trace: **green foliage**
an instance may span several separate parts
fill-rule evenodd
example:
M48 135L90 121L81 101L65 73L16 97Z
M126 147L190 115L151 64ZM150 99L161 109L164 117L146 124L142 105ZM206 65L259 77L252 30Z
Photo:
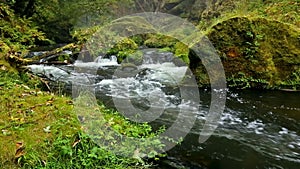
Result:
M175 50L174 52L175 56L179 58L185 63L188 65L190 64L189 55L189 50L188 46L184 44L181 42L177 42L174 46L174 50Z
M123 0L119 1L115 0L94 0L92 1L86 0L25 0L19 1L11 0L7 0L9 5L14 9L16 13L22 17L31 18L40 28L46 35L50 39L56 42L61 43L68 43L73 41L71 34L72 30L101 25L121 15L126 11L129 11L130 7L132 4L132 0Z
M107 53L109 55L116 55L118 59L119 64L120 63L126 58L130 56L132 59L137 60L142 60L141 57L141 53L136 53L137 48L138 50L138 46L132 39L128 38L126 38L115 44L112 48L111 47Z
M212 26L217 24L223 21L236 16L242 16L261 17L267 19L274 20L295 25L296 27L300 27L299 17L298 12L299 14L299 1L297 0L249 0L219 0L219 2L214 3L208 8L203 11L202 16L197 27L204 31L209 30Z
M258 51L260 47L260 43L259 41L263 39L263 36L262 36L258 34L254 34L253 32L249 31L247 33L246 31L247 41L245 43L245 48L243 52L244 52L245 58L251 59L251 61L255 61L253 60L258 56L256 56L258 53Z
M0 10L0 17L2 21L0 24L1 28L1 38L3 42L9 45L13 45L18 46L15 48L21 51L22 50L27 49L35 46L37 42L45 40L44 34L38 31L38 27L34 26L34 25L31 20L27 19L23 19L19 17L15 16L15 15L11 9L6 5L1 3ZM14 52L18 52L20 51L16 51Z
M5 70L12 70L22 64L21 58L27 53L29 48L35 47L39 43L43 41L47 41L47 40L42 32L38 31L38 27L34 26L31 20L21 18L15 15L8 5L4 4L5 3L0 3L0 20L1 18L0 27L1 27L0 34L1 39L0 40L0 66Z
M221 57L228 81L228 86L242 88L286 88L293 89L298 88L299 79L296 78L295 74L299 69L299 30L295 27L299 27L299 15L295 15L299 12L299 1L277 0L268 1L256 0L253 1L245 0L234 1L233 6L223 4L218 4L224 7L222 11L217 11L221 14L208 22L205 19L201 21L198 27L204 31L211 41ZM205 73L199 65L194 71L197 75L197 79L201 80L200 84L208 80L205 78Z
M166 47L158 49L160 52L172 52L172 49L169 47Z
M72 34L72 38L79 44L83 44L87 42L88 38L89 40L93 34L97 32L100 28L99 26L92 26L94 27L80 28L75 29L70 33Z
M13 74L0 71L0 147L0 167L3 168L91 168L147 168L149 164L139 156L134 157L134 149L129 148L124 145L120 145L120 150L128 156L119 156L110 151L109 148L101 147L95 143L92 135L88 135L81 130L81 127L76 115L73 110L73 103L68 97L55 95L47 92L40 91L37 79L28 74ZM109 125L117 132L130 137L144 138L153 136L163 131L163 129L157 131L153 131L150 125L146 123L141 124L132 122L122 116L118 112L106 108L103 104L97 105L96 103L96 108L104 117L102 124ZM18 152L15 146L15 142L11 142L11 139L24 144L23 149ZM144 142L143 146L152 145L159 147L162 146L159 141L153 142ZM110 135L103 133L96 133L104 140L111 140ZM149 151L149 158L156 158L158 154L154 151ZM21 156L16 157L17 153Z
M115 154L100 147L87 135L83 133L77 133L71 137L65 136L61 136L55 139L54 143L47 143L46 146L51 146L52 148L51 152L48 154L47 161L43 161L39 158L35 152L31 152L23 156L19 161L22 165L22 168L32 168L49 169L53 168L64 169L72 168L76 169L85 168L98 168L100 169L105 168L109 168L113 169L118 168L122 169L125 168L147 168L146 164L143 165L139 164L138 166L139 161L133 158L127 158L115 155Z
M34 88L32 89L38 88L42 86L42 83L37 78L33 76L28 73L7 73L4 71L0 71L0 75L1 81L0 86L5 86L9 89L11 89L16 85L21 85L24 83L26 83L26 87L27 86L30 88Z
M150 158L152 158L158 155L157 150L161 150L164 146L156 136L158 134L165 130L162 128L157 131L152 131L152 128L146 123L139 123L133 122L121 115L117 112L109 109L106 109L104 105L94 108L95 104L92 96L88 93L81 93L81 95L77 98L75 103L76 107L76 113L83 119L83 127L91 137L95 140L104 148L108 150L113 149L116 154L126 157L133 157L137 159L142 163L142 157L147 156ZM87 107L86 103L90 104Z
M129 38L132 39L138 46L142 46L144 43L144 39L146 38L142 35L135 35Z
M297 0L271 0L267 1L257 0L247 0L246 4L248 4L247 9L251 15L261 16L267 18L283 22L295 25L295 26L300 27L300 21L299 23L300 18L299 14L300 10L299 5L300 7L300 2ZM240 2L243 3L243 2L244 1Z
M280 82L279 86L281 87L279 88L286 89L299 90L300 88L300 71L297 71L293 73L286 79L288 80Z
M0 155L0 164L1 168L12 168L18 166L16 161L22 160L14 155L17 154L17 149L15 149L15 142L21 141L26 146L24 152L18 154L23 155L28 152L27 158L32 157L31 161L38 159L34 156L32 156L32 152L38 154L39 158L45 159L45 151L49 150L49 147L45 147L41 142L45 139L53 140L53 135L45 132L43 129L48 126L52 127L52 123L57 120L66 118L65 122L61 130L64 131L64 134L71 133L75 130L79 129L77 121L71 120L77 118L70 114L72 106L67 104L69 99L62 97L57 97L45 92L41 92L38 88L40 84L39 80L28 74L14 74L1 71L0 74L0 81L3 82L0 86L0 95L1 93L0 102L0 120L0 146L1 150ZM15 140L12 142L9 140Z
M228 87L242 89L252 88L265 89L270 87L267 81L263 79L259 79L248 76L241 72L239 72L236 76L234 75L230 76L232 77L227 78L227 83Z

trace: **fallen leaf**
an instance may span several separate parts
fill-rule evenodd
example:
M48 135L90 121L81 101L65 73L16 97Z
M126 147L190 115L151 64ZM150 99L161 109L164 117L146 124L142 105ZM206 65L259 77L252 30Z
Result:
M65 102L68 103L66 104L73 105L73 101L71 100L69 100Z
M72 147L74 147L79 143L82 141L80 140L77 141L72 144Z
M28 90L31 89L27 86L22 84L22 88L23 87Z
M52 98L48 99L48 101L52 101L53 102L54 101L54 97L50 97Z
M38 92L33 91L28 92L32 95L35 95L36 97L37 93Z
M22 93L22 95L21 93L22 97L29 96L31 96L27 93Z
M50 128L52 127L48 126L44 128L43 127L44 132L49 133L51 132Z
M3 129L2 131L3 135L7 136L12 134L11 133L11 132L7 130Z
M52 106L53 101L47 101L46 104L46 106Z
M10 118L11 121L18 121L19 119L20 118L16 118L12 116Z
M32 106L28 109L33 109L37 106Z
M21 156L25 155L26 151L25 153L25 147L23 143L24 142L17 142L16 144L16 148L15 157L16 159L21 157Z

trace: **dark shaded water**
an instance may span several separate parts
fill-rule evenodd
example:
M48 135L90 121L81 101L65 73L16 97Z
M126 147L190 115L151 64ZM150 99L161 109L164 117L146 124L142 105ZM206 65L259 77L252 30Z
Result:
M166 153L169 155L161 160L156 168L201 168L220 169L243 168L247 169L260 168L279 168L298 169L300 164L300 92L243 90L239 91L228 90L226 100L226 107L218 122L218 127L210 138L202 144L198 143L199 134L202 130L208 113L211 96L210 89L199 89L200 101L195 108L195 104L187 104L182 99L179 90L176 86L183 77L187 67L173 65L171 53L156 52L152 50L146 50L144 53L144 64L137 67L124 67L129 72L124 71L120 74L116 74L116 69L123 67L116 63L115 58L105 59L98 58L96 62L85 63L77 62L74 70L74 66L58 67L35 65L30 66L33 72L42 74L55 81L61 81L66 83L65 89L72 90L71 85L90 85L95 91L97 98L110 106L114 106L113 98L129 99L133 105L142 111L146 111L155 105L164 109L163 113L151 123L155 128L162 125L170 127L177 117L179 107L186 107L183 109L194 111L195 115L196 121L188 135L184 138L183 142ZM153 56L160 59L154 61Z
M214 168L218 169L237 168L253 169L254 168L285 168L294 169L299 168L300 162L300 106L299 101L300 97L300 93L296 92L270 91L262 91L245 90L241 91L229 91L227 99L226 108L223 114L218 128L212 136L203 144L198 144L198 134L202 125L201 120L198 120L192 131L185 139L182 144L177 146L168 153L169 157L157 168ZM207 111L210 92L201 92L202 108L203 111Z

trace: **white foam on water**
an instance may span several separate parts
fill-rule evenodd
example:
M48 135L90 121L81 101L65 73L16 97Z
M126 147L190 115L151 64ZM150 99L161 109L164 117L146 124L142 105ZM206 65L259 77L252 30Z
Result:
M264 128L263 127L266 125L264 124L263 124L261 120L256 120L254 121L253 121L247 124L246 128L251 129L256 129L260 127Z
M37 65L28 65L27 67L35 74L42 74L46 76L48 78L52 80L60 80L62 78L66 78L70 77L70 73L66 72L66 71L59 68L53 66Z
M279 134L288 134L289 133L288 129L287 129L283 127L282 127L280 132L279 130Z
M93 68L97 68L107 66L117 66L119 65L117 61L117 57L113 55L111 56L109 57L111 58L103 58L102 56L98 56L95 60L94 62L83 62L79 60L77 60L74 64L74 66L78 67Z
M141 69L150 68L148 69L157 70L152 74L148 74L147 78L150 79L156 79L162 82L169 84L176 85L180 84L180 83L184 78L188 69L189 68L185 66L179 67L174 64L175 63L169 62L163 62L165 63L151 64L144 64L138 67Z
M84 62L76 61L74 64L74 66L78 67L93 68L97 68L107 66L116 66L120 65L116 62Z

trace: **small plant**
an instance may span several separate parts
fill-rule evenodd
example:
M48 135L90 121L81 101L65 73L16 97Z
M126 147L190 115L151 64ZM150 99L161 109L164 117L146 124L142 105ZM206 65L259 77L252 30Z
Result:
M269 84L266 80L262 79L257 79L250 76L248 76L242 72L239 72L236 76L234 75L230 76L232 77L227 78L227 83L229 87L237 88L241 89L254 88L258 88L263 89L268 87L269 85Z
M278 85L282 88L290 88L294 90L299 90L300 88L300 72L293 72L295 73L291 73L293 74L288 77L286 81L282 81L280 85Z
M249 31L247 33L246 31L246 36L247 36L249 40L245 42L245 48L246 46L244 53L245 51L245 57L249 59L255 59L257 54L260 47L260 43L258 42L264 37L261 35L255 35L253 32Z

